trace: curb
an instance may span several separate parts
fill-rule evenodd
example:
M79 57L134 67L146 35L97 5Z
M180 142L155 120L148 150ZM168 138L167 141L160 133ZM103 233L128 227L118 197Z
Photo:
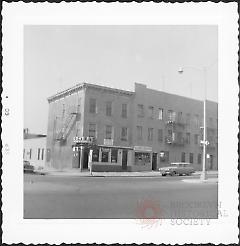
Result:
M199 179L182 179L184 180L180 180L186 183L194 183L198 184L203 183L218 183L218 179L208 179L204 181L203 181Z

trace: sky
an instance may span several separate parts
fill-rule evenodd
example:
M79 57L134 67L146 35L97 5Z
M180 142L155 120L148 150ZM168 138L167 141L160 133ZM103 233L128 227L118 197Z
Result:
M206 74L207 100L218 101L218 33L217 26L204 25L178 26L147 25L143 26L119 26L115 25L111 26L72 26L26 25L24 29L24 127L29 129L32 133L47 134L48 105L47 98L63 90L83 82L97 84L121 89L134 91L134 82L146 84L150 88L201 100L204 98L204 78L201 69L206 66ZM178 71L181 66L185 71L180 75Z

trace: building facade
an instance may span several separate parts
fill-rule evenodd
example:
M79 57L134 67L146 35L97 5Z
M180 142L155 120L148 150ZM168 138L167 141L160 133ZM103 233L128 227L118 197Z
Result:
M42 134L37 134L29 133L28 129L24 129L24 143L23 156L23 160L29 161L31 165L33 165L36 169L43 168L44 168L46 160L46 142L47 138L46 135Z
M202 170L202 147L200 143L203 133L203 101L196 100L147 88L146 85L135 83L135 91L126 91L87 83L83 83L48 98L49 106L46 165L55 168L78 168L82 170L89 168L90 162L93 171L137 171L156 170L160 167L166 166L173 162L191 162L197 170ZM207 101L206 105L207 125L207 139L209 143L207 147L207 169L217 169L217 136L218 106L216 102ZM94 141L94 145L89 144L89 139ZM75 139L82 139L81 144Z

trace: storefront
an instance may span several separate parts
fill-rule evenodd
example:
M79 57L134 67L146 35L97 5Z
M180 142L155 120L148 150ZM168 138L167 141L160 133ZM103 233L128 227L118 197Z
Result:
M134 146L133 151L134 149L134 164L131 169L133 171L148 171L152 170L152 148L147 146Z

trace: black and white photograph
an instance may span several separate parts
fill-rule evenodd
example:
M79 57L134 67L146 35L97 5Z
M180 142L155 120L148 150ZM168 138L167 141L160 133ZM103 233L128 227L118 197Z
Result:
M9 103L13 96L8 89L19 91L23 102L17 101L22 105L17 114L21 116L22 123L16 127L19 132L19 145L15 148L7 140L4 144L6 157L10 156L12 152L18 153L11 170L18 170L21 192L16 195L22 205L18 209L22 227L32 226L39 230L46 224L45 229L56 222L56 231L39 242L68 242L60 239L65 227L81 225L81 232L88 231L93 222L92 233L103 223L111 228L116 223L129 223L135 232L157 233L157 230L173 231L191 229L194 236L200 228L207 236L208 230L214 230L215 223L226 220L231 224L237 212L229 207L228 201L232 199L232 205L237 211L236 194L229 192L237 183L237 159L235 155L231 155L237 147L237 134L232 139L231 144L227 145L226 131L234 131L237 121L237 108L227 113L235 119L234 123L225 115L226 105L224 96L229 95L236 98L238 90L230 95L227 87L237 88L237 77L223 75L223 29L221 21L197 22L149 22L118 22L109 14L107 23L101 15L96 15L96 21L83 21L87 14L79 22L49 21L42 22L36 18L33 22L24 20L21 26L21 69L22 82L13 89L15 82L5 87L4 102L6 106L4 110L5 118L9 119L17 108L11 108ZM175 243L214 242L210 235L201 240L193 236L184 242L180 231ZM90 5L79 5L79 11L89 10L89 16L93 16ZM168 240L166 235L164 243L173 243L174 239ZM66 230L70 235L74 233L75 228ZM228 238L232 243L237 234ZM73 238L69 242L82 242ZM57 232L59 239L52 239ZM158 242L148 238L146 242ZM13 184L9 189L14 191Z
M24 26L24 147L23 151L24 169L24 218L132 218L136 219L179 218L218 218L218 134L218 80L217 76L218 66L218 31L217 26L194 25L190 26L110 26L34 26Z

